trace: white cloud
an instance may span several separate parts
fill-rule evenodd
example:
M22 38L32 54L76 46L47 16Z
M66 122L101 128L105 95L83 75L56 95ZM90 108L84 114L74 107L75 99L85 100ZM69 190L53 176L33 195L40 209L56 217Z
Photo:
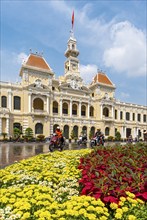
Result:
M103 55L104 62L107 67L111 67L116 71L120 73L125 73L129 76L135 76L133 77L144 75L146 74L146 43L145 34L140 30L133 26L127 21L123 22L121 22L116 24L112 26L111 31L111 43L108 48L104 52L104 57Z
M10 81L14 82L18 79L19 75L19 70L20 72L21 65L24 59L26 59L27 55L26 54L21 52L21 53L12 52L7 50L2 50L0 51L1 55L1 72L0 79L3 81Z
M120 96L122 97L120 98L129 98L130 97L129 93L121 92Z
M26 62L26 60L28 56L28 55L22 52L17 55L16 56L16 60L18 64L22 64L25 60Z
M81 63L80 68L80 74L84 81L84 82L88 84L88 83L92 82L92 78L97 74L97 66L96 65L92 65L88 64L89 65L82 65Z

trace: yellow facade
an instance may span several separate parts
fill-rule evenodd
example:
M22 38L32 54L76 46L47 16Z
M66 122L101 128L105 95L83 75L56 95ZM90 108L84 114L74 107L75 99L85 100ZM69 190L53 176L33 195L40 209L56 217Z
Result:
M107 138L109 135L114 137L116 130L120 132L122 138L126 138L131 134L134 138L139 137L143 139L143 134L147 127L147 107L133 104L120 102L115 99L115 86L104 72L98 72L89 86L84 85L83 80L80 75L78 56L79 52L77 48L76 41L72 32L67 45L67 49L65 53L66 59L65 64L64 75L56 79L54 73L43 57L37 54L30 54L25 63L23 63L20 71L21 81L20 83L13 83L1 82L0 85L1 90L0 97L0 133L7 133L7 137L13 136L13 128L16 127L20 128L24 134L26 128L32 128L35 136L39 134L44 134L46 137L51 135L59 124L65 137L69 139L73 129L76 137L78 137L82 131L86 132L89 137L90 132L94 133L99 127Z

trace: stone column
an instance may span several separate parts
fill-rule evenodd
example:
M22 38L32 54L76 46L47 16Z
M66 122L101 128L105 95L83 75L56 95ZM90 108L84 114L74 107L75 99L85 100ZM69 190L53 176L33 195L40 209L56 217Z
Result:
M28 111L29 113L32 112L31 97L31 93L28 93Z
M124 134L123 127L121 127L121 137L124 138Z
M114 107L112 105L112 118L114 118Z
M130 121L132 121L132 112L130 112Z
M101 113L100 111L101 118L102 120L102 115L103 111L102 113L103 109L102 108L103 106L101 104Z
M70 117L72 117L72 100L70 100Z
M89 109L90 111L90 104L88 102L88 110L87 114L88 120L90 115Z
M118 119L116 120L120 121L120 111L119 109L117 113Z
M62 99L60 99L60 116L62 116Z
M8 107L11 112L12 110L12 92L10 91L8 91Z
M124 127L124 138L126 138L126 127Z
M47 97L47 103L46 108L48 114L49 112L49 97L47 95L46 99Z
M9 135L9 118L6 118L6 131L8 137Z
M0 118L0 135L2 132L2 118Z
M81 117L81 100L79 103L79 117Z

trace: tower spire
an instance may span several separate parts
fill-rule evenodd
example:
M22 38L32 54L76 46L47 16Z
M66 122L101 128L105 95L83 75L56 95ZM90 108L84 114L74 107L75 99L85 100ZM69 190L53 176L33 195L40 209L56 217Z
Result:
M79 60L78 58L79 52L77 48L77 42L74 36L73 28L74 26L74 12L73 10L71 22L72 23L72 27L70 33L70 37L67 43L67 48L65 52L66 60L64 66L65 78L68 82L72 82L71 81L77 84L78 82L78 86L81 85L82 81L82 78L80 76L79 64Z

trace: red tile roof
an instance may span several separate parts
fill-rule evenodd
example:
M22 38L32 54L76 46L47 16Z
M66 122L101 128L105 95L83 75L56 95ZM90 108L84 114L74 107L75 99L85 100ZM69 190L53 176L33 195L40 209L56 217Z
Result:
M35 67L47 70L51 70L51 69L43 57L40 56L35 54L30 54L30 56L29 56L27 61L26 64L26 65Z
M94 78L92 84L96 83L100 83L110 85L112 86L113 84L105 74L101 72L99 72Z

